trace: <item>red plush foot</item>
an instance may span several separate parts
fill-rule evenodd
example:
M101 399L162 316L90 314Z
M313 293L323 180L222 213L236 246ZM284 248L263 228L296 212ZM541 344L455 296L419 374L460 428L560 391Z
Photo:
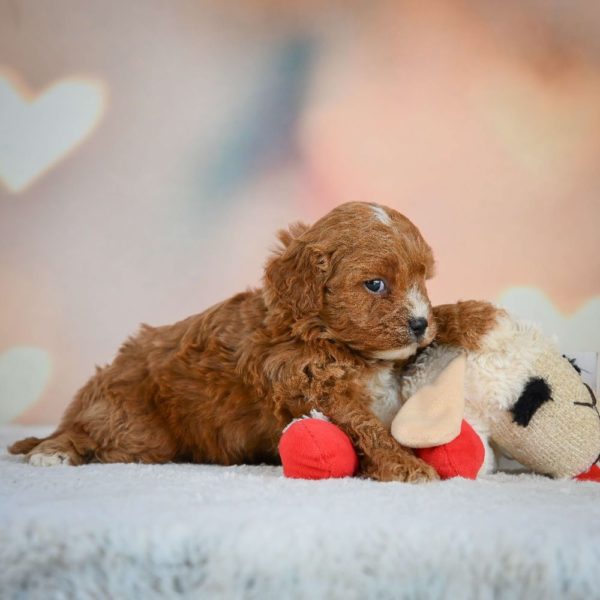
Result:
M583 481L593 481L600 482L600 468L597 464L593 464L589 470L575 477L576 480Z
M415 450L416 454L431 466L435 468L441 479L446 479L457 477L472 479L476 478L485 458L485 449L479 436L464 419L461 425L461 430L458 436L450 442L436 447L419 449Z
M292 423L282 435L279 445L279 451L285 476L290 478L319 479L347 477L355 474L358 468L358 458L349 438L341 429L329 422L321 419L311 418L305 418Z

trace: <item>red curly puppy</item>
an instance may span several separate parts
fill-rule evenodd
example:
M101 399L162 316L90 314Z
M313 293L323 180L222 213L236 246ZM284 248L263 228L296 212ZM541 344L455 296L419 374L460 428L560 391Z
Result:
M74 398L57 430L46 439L28 438L11 445L10 452L26 454L30 463L38 465L65 463L76 465L92 461L161 463L177 461L224 464L278 462L277 445L283 428L294 418L317 408L348 434L361 455L361 474L380 480L418 481L437 478L434 470L392 439L387 426L399 407L392 373L395 361L403 361L432 340L436 332L424 282L432 273L434 257L416 227L397 211L373 204L350 203L341 205L310 227L298 224L279 234L283 245L267 262L263 288L243 293L174 325L158 327L143 326L138 334L125 342L111 365L100 368ZM450 330L458 316L447 318Z

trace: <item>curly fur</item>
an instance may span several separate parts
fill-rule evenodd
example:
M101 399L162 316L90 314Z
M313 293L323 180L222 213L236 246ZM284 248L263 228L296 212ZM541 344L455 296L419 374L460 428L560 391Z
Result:
M490 303L482 301L468 300L455 303L436 306L433 310L438 330L436 341L441 344L458 347L472 351L480 350L484 336L495 328L497 319L506 312Z
M70 404L57 430L46 439L29 438L11 445L10 452L24 454L34 464L53 464L43 457L60 456L75 465L91 461L160 463L182 461L223 464L277 462L280 433L291 420L317 409L348 434L360 454L362 474L380 480L419 480L436 478L435 471L394 440L385 421L399 406L398 390L385 384L395 364L387 358L407 357L433 340L436 329L424 282L433 272L433 255L414 224L392 209L364 203L342 204L311 227L297 223L279 234L281 245L266 263L263 288L245 292L171 326L153 327L143 324L138 334L124 342L112 364L99 368ZM451 336L455 342L474 343L477 327L481 336L486 330L485 310L464 302L463 308L440 308L441 335ZM415 310L425 310L430 324L423 337L416 340L407 325ZM388 285L384 294L374 294L365 289L364 281L382 277Z
M398 444L372 410L372 403L382 394L377 385L393 367L392 361L375 358L378 353L413 353L433 340L436 329L432 322L422 339L414 339L407 325L418 292L432 315L424 282L433 272L433 255L414 224L394 210L364 203L351 203L339 206L311 227L297 223L279 234L281 245L266 263L263 288L245 292L173 325L158 327L142 326L138 334L124 342L112 364L100 368L77 394L55 432L45 439L28 438L12 445L10 452L27 454L30 461L45 465L33 456L64 454L74 466L90 461L161 463L179 461L222 464L278 462L277 446L282 430L291 420L315 409L325 414L348 434L360 453L362 474L380 480L418 480L435 478L433 470ZM385 294L377 296L364 288L363 281L383 277L389 286ZM456 310L444 320L444 327L451 330L461 318Z

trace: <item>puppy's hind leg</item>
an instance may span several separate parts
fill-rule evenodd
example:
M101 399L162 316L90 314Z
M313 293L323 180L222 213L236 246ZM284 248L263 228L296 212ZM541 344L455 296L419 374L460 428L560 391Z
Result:
M8 448L9 453L14 454L27 454L34 448L43 441L50 438L29 437L13 443Z

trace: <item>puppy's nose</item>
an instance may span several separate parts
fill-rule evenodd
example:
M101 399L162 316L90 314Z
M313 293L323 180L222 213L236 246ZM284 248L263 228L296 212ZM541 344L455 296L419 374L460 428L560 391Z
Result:
M414 337L418 339L422 337L426 330L428 326L428 319L421 317L417 318L413 318L409 319L408 323L409 329L411 333Z

